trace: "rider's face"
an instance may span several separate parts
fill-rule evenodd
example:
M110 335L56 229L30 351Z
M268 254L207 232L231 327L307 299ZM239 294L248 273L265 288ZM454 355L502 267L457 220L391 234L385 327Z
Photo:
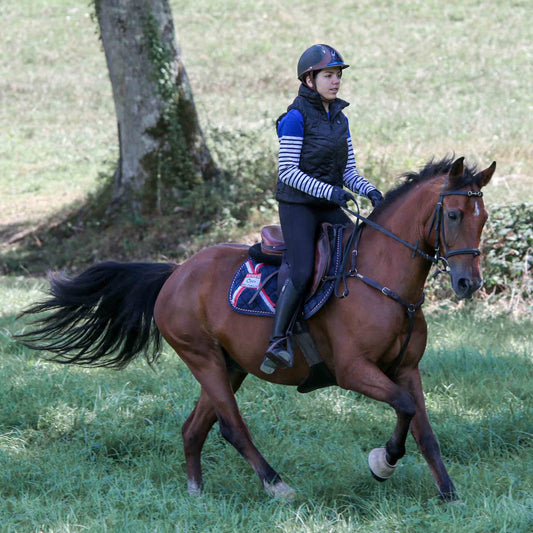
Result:
M335 100L341 84L342 71L340 67L330 67L319 71L315 78L315 86L316 90L320 95L324 101L329 102Z

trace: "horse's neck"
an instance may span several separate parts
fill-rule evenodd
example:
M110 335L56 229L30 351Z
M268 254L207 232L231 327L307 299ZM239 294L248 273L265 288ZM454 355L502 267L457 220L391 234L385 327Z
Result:
M366 227L363 232L358 253L360 260L360 271L401 295L406 300L415 302L421 298L431 263L418 254L414 253L412 249L379 231L370 227ZM400 198L381 213L374 221L401 239L427 253L432 251L426 244L425 227L434 207L427 207L428 200L422 201L423 195L418 191L412 191L405 197Z

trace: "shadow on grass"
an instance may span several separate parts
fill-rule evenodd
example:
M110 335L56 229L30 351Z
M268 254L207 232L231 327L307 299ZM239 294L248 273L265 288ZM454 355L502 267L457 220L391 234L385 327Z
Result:
M0 249L0 273L6 274L39 275L51 270L69 270L74 272L104 260L131 261L168 256L180 257L179 244L187 239L195 230L185 210L176 215L154 215L144 218L125 212L107 213L106 208L110 202L110 187L104 187L83 205L72 206L68 207L42 223L38 227L24 228L18 234L13 234L19 227L0 228L4 243Z

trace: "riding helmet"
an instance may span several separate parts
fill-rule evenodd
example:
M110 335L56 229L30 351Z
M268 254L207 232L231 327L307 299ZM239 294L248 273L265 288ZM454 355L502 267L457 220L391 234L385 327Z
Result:
M339 67L342 69L349 67L349 65L344 63L343 58L339 52L329 45L321 44L316 44L305 50L299 59L297 69L298 79L303 82L305 75L309 72L321 70L328 67Z

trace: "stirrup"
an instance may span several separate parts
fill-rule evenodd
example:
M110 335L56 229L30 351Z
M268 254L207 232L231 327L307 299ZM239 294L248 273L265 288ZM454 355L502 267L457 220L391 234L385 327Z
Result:
M288 337L278 337L280 338L273 339L266 352L266 354L260 369L263 373L271 374L278 368L290 368L293 364L293 357L292 348Z
M280 367L283 368L288 368L292 366L293 362L293 355L289 340L287 336L284 337L276 338L271 343L266 352L266 356Z
M261 372L265 373L266 374L272 374L278 368L276 364L266 356L265 356L263 361L260 367Z

